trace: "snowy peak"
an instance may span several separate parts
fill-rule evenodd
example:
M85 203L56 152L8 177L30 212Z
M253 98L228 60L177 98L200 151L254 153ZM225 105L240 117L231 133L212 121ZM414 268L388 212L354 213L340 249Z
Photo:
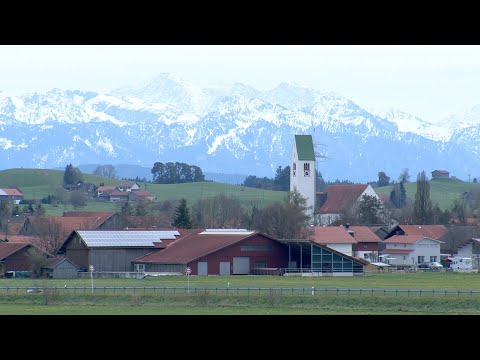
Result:
M419 118L411 114L395 109L391 109L385 112L378 112L378 116L396 124L400 132L408 132L416 134L432 140L446 142L452 137L452 129L430 123Z

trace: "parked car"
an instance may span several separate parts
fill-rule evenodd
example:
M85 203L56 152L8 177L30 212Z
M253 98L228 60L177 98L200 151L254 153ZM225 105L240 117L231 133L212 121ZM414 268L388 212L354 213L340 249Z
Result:
M423 262L422 264L421 262L418 266L418 268L420 268L429 269L430 267L428 262Z
M439 270L443 268L443 265L438 262L429 262L428 265L430 269Z

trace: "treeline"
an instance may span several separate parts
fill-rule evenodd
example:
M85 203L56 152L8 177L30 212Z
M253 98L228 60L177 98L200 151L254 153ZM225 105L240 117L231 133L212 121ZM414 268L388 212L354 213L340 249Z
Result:
M174 162L169 162L165 164L161 162L155 162L151 172L153 176L153 183L160 184L175 184L179 183L200 182L205 181L205 177L200 167L193 165L189 165L185 163Z
M241 185L247 187L263 189L267 190L286 191L290 191L290 165L283 168L279 166L276 171L275 178L259 177L252 175L247 176L244 181ZM353 182L346 180L341 180L337 179L334 181L324 181L324 180L320 172L316 169L316 191L319 192L323 191L328 185L343 184L353 184Z

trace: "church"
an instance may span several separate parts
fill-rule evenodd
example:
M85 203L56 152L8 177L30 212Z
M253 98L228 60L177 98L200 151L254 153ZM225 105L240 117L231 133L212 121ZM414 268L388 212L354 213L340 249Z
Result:
M310 217L310 224L314 225L314 216L316 192L316 182L315 153L312 135L295 135L290 162L290 191L292 192L296 189L307 201L307 213Z

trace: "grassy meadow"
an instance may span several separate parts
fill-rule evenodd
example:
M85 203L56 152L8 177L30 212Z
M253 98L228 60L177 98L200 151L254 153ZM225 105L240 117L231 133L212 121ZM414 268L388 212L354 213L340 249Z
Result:
M452 273L446 272L432 273L420 272L416 273L374 273L361 277L320 277L232 276L228 277L212 276L205 277L195 276L165 276L146 279L94 279L94 292L91 291L91 279L56 280L52 279L0 279L0 315L281 315L429 315L436 314L453 315L480 314L480 293L443 294L440 290L480 290L480 273ZM318 289L437 289L439 293L403 294L376 292L326 292L318 291L312 296L310 290L312 286ZM27 293L25 288L30 286L46 289L41 293ZM156 289L152 287L176 287L177 291ZM307 291L291 293L289 288L303 288ZM237 288L245 289L237 292ZM246 288L253 289L247 292Z
M224 194L229 197L233 196L239 199L242 205L247 205L254 202L261 206L266 206L278 201L282 201L286 196L288 192L265 190L245 187L237 185L207 182L176 184L155 184L139 182L141 189L155 194L158 201L177 200L183 197L190 203L219 194ZM56 190L62 187L64 171L60 170L38 169L22 169L11 169L0 171L0 187L17 186L24 195L24 199L34 199L38 200L49 195L54 195ZM100 211L118 211L121 205L114 203L92 200L88 201L83 210ZM108 179L84 173L84 181L99 185L102 181L106 186L119 184L121 180ZM72 205L61 205L55 206L47 204L45 206L47 215L61 215L65 211L75 210Z

